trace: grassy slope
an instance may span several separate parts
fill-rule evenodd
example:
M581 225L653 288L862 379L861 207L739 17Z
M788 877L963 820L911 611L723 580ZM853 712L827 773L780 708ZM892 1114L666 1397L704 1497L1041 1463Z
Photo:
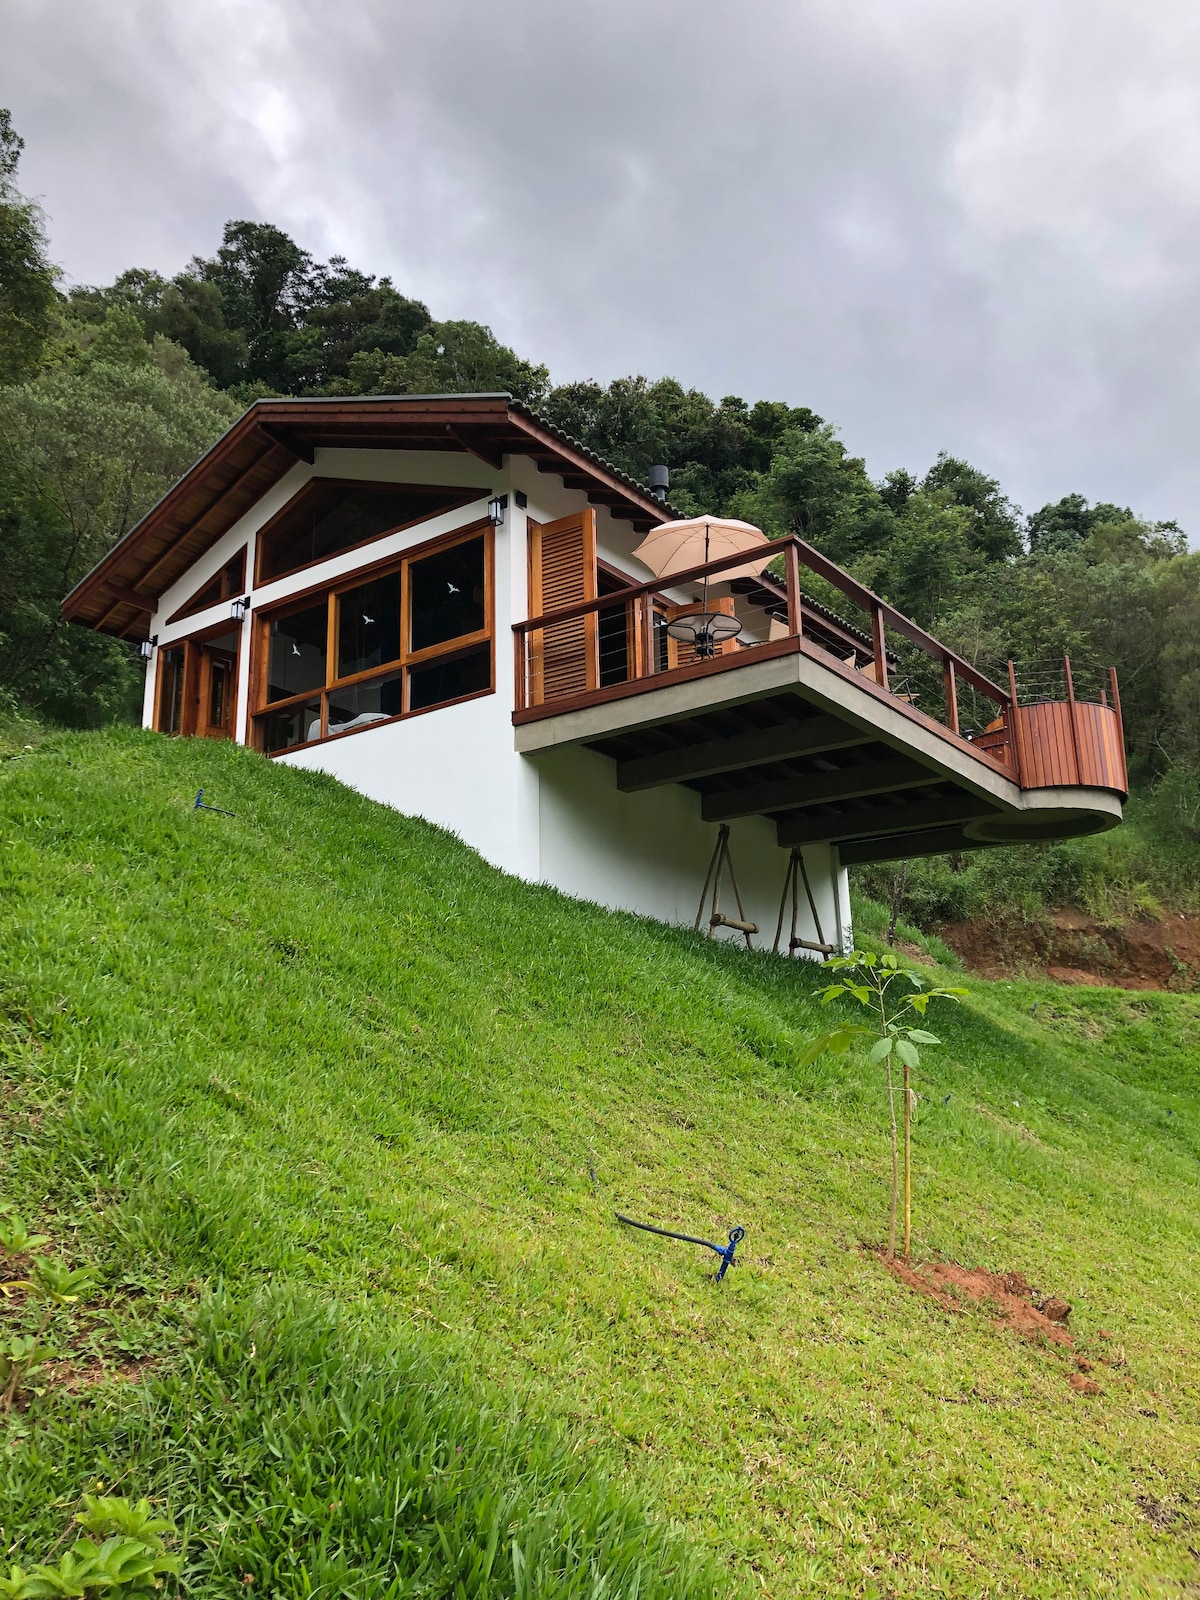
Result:
M0 770L9 1132L0 1192L75 1234L75 1251L188 1299L217 1278L243 1297L263 1280L309 1285L359 1306L370 1327L418 1328L467 1384L534 1392L589 1459L612 1464L751 1590L782 1595L1024 1595L1182 1593L1199 1578L1198 1544L1200 1085L1196 998L976 983L962 1010L933 1020L947 1047L929 1054L917 1148L919 1250L1026 1274L1071 1301L1081 1349L1126 1355L1095 1398L1072 1393L1065 1358L996 1330L985 1315L950 1316L892 1281L858 1246L884 1231L882 1086L855 1060L790 1067L797 1043L818 1025L815 969L701 944L688 935L507 880L446 835L240 750L133 735L59 737ZM80 1447L37 1454L37 1424L10 1462L10 1495L47 1485L67 1503L104 1464ZM741 1221L747 1259L717 1290L701 1251L619 1231L613 1208L714 1237ZM154 1428L122 1434L139 1483L156 1478ZM1139 1496L1178 1513L1172 1530L1157 1530L1138 1508ZM21 1120L26 1095L56 1096L57 1115ZM9 1502L0 1515L11 1541L29 1513ZM236 819L192 810L197 786Z

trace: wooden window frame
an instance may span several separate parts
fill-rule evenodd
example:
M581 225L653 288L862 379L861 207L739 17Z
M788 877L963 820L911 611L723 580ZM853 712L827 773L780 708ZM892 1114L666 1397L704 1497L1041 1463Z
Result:
M254 567L256 587L266 587L298 573L366 547L382 539L419 525L433 517L451 513L474 501L486 498L488 490L469 487L331 477L312 476L257 532ZM356 543L268 576L263 573L264 555L271 535L281 522L291 515L320 489L328 487L374 491L391 491L418 490L451 497L447 504L389 528Z
M190 598L167 619L168 626L215 606L240 597L246 592L246 575L248 546L242 545L205 584L201 585ZM197 605L199 595L213 582L214 578L220 579L222 592L216 599ZM242 582L235 587L229 585L227 578L228 569L240 558L242 563Z
M242 672L241 625L227 620L209 626L192 634L169 641L162 646L159 653L176 649L183 652L183 680L180 728L172 734L163 729L163 700L164 682L160 662L157 670L154 701L153 730L169 737L222 737L201 731L200 716L193 714L193 702L199 703L207 686L202 668L201 647L230 633L239 635L239 646L233 653L234 660L230 688L230 731L226 737L236 742L238 715L238 694Z
M495 529L489 519L485 518L343 575L334 581L312 586L253 613L249 742L263 754L282 755L496 693L495 612ZM407 648L411 615L410 567L419 561L482 537L484 556L484 627L414 652ZM400 616L399 655L392 660L350 675L336 676L338 609L342 595L392 573L400 573ZM311 608L324 596L326 604L326 676L323 685L268 703L264 698L268 681L271 624ZM450 663L485 646L489 649L489 686L430 706L410 710L410 671L438 662ZM398 675L402 678L402 711L353 730L329 731L327 698L340 690ZM320 701L320 736L273 752L264 751L261 730L266 716L314 701Z

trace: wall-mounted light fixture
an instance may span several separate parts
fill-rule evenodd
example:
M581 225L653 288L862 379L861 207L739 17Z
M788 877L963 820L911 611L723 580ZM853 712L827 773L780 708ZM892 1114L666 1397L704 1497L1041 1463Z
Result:
M489 521L496 527L503 525L508 504L508 494L491 497L487 504L487 512Z
M250 596L235 598L231 603L230 617L233 622L240 624L244 621L250 606Z
M139 648L139 653L142 660L147 663L152 660L158 643L157 636L153 636L141 642Z

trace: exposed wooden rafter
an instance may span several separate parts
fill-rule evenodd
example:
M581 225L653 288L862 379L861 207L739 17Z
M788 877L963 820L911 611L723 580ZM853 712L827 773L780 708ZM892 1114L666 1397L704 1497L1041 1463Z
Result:
M814 813L777 824L778 843L782 848L828 841L867 839L884 835L898 835L966 821L996 813L996 807L981 799L961 793L944 799L919 801L904 805L883 805L870 809L857 809L820 814Z
M773 761L809 756L857 746L869 742L869 735L832 716L818 715L777 726L710 740L620 762L617 769L617 786L621 791L630 792L693 779Z
M265 435L301 461L311 465L315 462L315 447L296 440L292 432L270 423L262 423L259 427Z
M827 804L930 785L939 781L938 775L913 760L897 757L889 760L862 763L831 772L819 772L803 776L747 785L706 795L702 803L702 816L705 821L721 822L758 814L770 814L817 804Z

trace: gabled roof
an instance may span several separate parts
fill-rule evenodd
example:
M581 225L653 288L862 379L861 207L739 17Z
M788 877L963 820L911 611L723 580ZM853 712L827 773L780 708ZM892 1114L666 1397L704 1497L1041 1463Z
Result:
M103 632L135 639L146 639L157 598L299 461L311 462L318 447L469 451L500 472L505 454L524 454L618 518L629 520L639 535L678 513L653 497L648 489L503 392L495 394L334 398L282 398L256 401L194 467L143 517L68 595L61 609L64 617Z

